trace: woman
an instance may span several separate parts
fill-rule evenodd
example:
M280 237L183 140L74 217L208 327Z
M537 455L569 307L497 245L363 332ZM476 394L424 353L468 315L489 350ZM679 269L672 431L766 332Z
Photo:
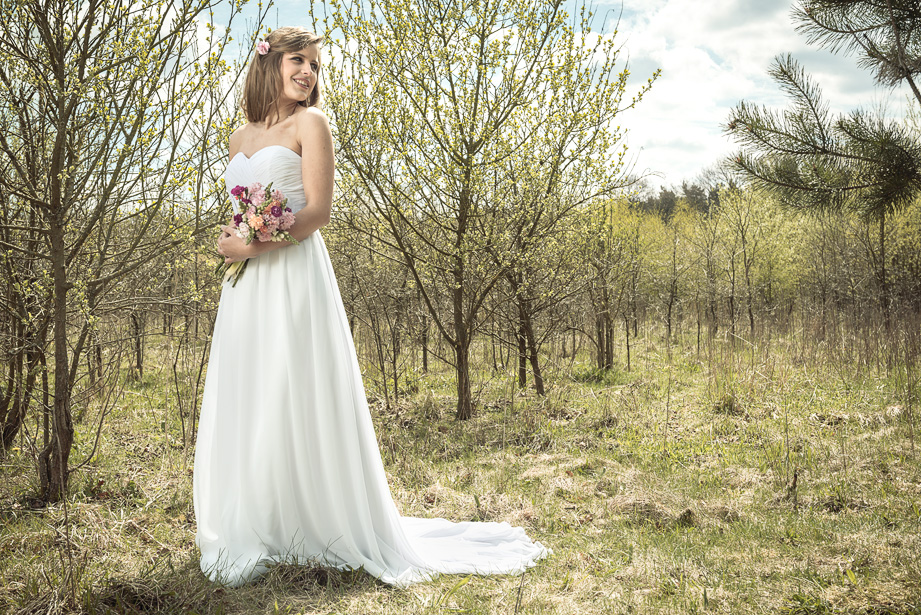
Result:
M225 283L216 321L203 401L194 468L194 501L202 570L213 580L235 586L259 577L271 562L290 561L363 569L386 583L402 586L442 573L519 573L550 552L507 523L452 523L443 519L401 518L391 498L367 405L355 352L330 261L318 229L329 221L333 190L334 163L332 139L327 119L319 107L320 38L303 28L280 28L260 42L249 66L242 102L248 123L232 133L225 186L249 185L257 181L283 191L296 215L290 234L300 243L244 242L224 226L218 249L228 263L252 259L236 286Z

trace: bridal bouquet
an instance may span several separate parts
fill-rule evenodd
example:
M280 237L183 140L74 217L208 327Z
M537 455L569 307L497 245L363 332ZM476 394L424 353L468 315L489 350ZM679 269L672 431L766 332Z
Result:
M244 239L248 246L253 240L274 242L287 241L293 244L299 243L288 232L295 222L295 215L287 205L287 197L279 190L273 190L271 182L267 187L257 182L247 186L235 186L230 192L239 205L240 212L233 216L230 225L234 227L236 236ZM249 259L229 265L223 275L225 282L232 281L234 287L245 270Z

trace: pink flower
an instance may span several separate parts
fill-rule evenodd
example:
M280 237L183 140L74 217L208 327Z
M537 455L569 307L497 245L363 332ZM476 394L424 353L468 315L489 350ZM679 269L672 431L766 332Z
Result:
M280 228L284 230L289 229L293 225L295 221L295 217L294 213L289 210L282 213L281 219Z
M268 41L264 40L257 43L256 48L259 54L264 56L269 53L270 49L270 45Z
M271 232L268 232L264 230L260 230L257 234L259 240L265 242L269 242L273 241L273 237Z
M255 190L250 197L250 201L256 208L260 208L263 203L265 199L265 190L260 188L259 190Z

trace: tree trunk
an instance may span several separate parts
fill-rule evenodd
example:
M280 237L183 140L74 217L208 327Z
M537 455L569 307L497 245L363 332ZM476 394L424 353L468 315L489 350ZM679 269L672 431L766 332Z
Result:
M544 383L539 363L538 351L531 316L531 308L529 299L521 290L521 285L515 285L519 325L518 330L519 364L519 386L524 387L526 383L526 361L530 362L534 379L536 392L541 396L545 395Z
M10 362L5 393L0 400L0 443L0 456L12 446L25 418L34 387L38 370L39 357L36 349L32 348L26 351L17 352L14 360ZM25 377L23 383L23 371L25 371Z
M454 333L454 347L456 355L457 399L456 420L467 420L473 417L469 369L469 354L472 332L471 322L475 316L465 314L464 297L467 280L466 275L467 251L465 247L468 217L473 207L471 200L470 187L472 168L472 158L466 160L466 169L458 201L458 209L454 239L454 260L452 274L454 286L452 294L453 325Z
M473 415L471 390L469 376L469 344L465 337L456 347L457 402L456 415L456 420L469 420Z
M394 322L390 323L391 329L391 343L392 347L391 358L391 368L393 376L393 389L395 402L399 397L399 356L401 349L400 322L399 312L397 318Z
M50 398L50 390L48 378L48 373L45 353L41 352L42 376L42 408L43 430L43 447L47 447L50 441L50 427L49 423L51 412L49 400Z
M375 315L371 312L370 319L370 323L375 343L377 368L378 368L385 397L385 408L391 409L391 404L388 379L388 364L385 356L382 335L380 330L381 324Z
M421 338L422 352L422 370L423 374L428 374L428 325L427 320L424 320Z
M597 340L596 349L596 365L598 370L605 370L605 330L603 319L601 315L596 315L595 321L596 335Z
M143 328L142 317L136 312L132 312L131 319L135 344L135 377L140 381L143 377Z
M102 348L101 344L97 340L94 345L93 351L91 351L95 353L95 363L96 375L95 377L97 382L101 382L103 375L103 365Z
M631 311L633 334L633 338L638 337L638 322L639 320L638 305L635 294L631 299Z
M881 303L884 319L885 326L887 333L891 333L891 318L890 313L891 301L889 287L887 277L886 256L885 219L885 212L880 217L879 230L880 252L880 262L879 269L880 273L881 295Z
M676 298L675 284L674 282L670 285L667 306L666 324L667 326L667 339L672 340L672 330L673 308Z
M527 383L527 354L526 341L523 321L519 312L519 322L516 335L518 354L518 384L519 388L525 388Z
M667 337L669 341L672 339L673 327L673 309L677 299L679 274L677 254L678 241L677 238L677 231L674 231L675 234L672 240L671 267L669 286L669 291L667 309Z
M750 329L750 334L754 339L755 329L755 321L753 311L753 293L750 282L748 283L747 298L747 309L749 321Z
M21 397L21 387L24 364L23 352L19 350L8 364L6 384L0 397L0 457L10 448L18 433L24 417L22 410ZM19 332L24 328L21 324L16 324L13 339L21 344Z
M463 279L463 264L459 262L455 274L456 285L453 294L454 346L456 357L457 397L456 420L467 420L472 418L473 412L469 372L470 331L464 318L463 304L464 292L462 283Z
M697 360L700 361L701 343L701 316L700 301L699 296L695 299L696 313L696 340Z
M605 361L604 370L612 370L614 366L614 319L609 312L605 317L606 338L605 357Z
M539 358L537 346L532 324L530 318L525 317L523 325L529 351L529 359L534 378L535 389L538 395L545 396L545 391L544 382L541 369L539 363Z
M753 338L755 331L755 321L753 311L753 287L751 277L751 269L753 264L754 256L750 256L750 251L744 233L742 236L742 248L743 268L745 277L746 289L746 304L748 317L750 328L750 334Z
M733 344L735 343L736 329L736 278L735 255L730 260L730 287L729 291L728 304L730 328L730 332Z
M627 372L631 371L631 358L630 335L630 321L627 315L624 315L625 329L626 357L627 363Z
M71 385L69 371L69 355L67 341L67 301L66 258L63 221L54 214L49 230L54 287L53 308L54 374L54 397L52 411L52 427L51 440L41 452L38 459L40 484L43 499L49 502L60 501L66 494L68 479L68 463L73 441L74 430L71 413Z
M32 331L26 323L17 323L14 326L13 343L18 347L8 366L6 384L0 397L0 456L11 447L23 424L32 398L38 374L42 371L39 366L43 363L45 331Z

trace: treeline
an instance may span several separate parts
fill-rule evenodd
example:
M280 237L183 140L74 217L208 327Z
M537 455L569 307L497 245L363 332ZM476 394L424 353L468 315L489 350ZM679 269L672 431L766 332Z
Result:
M722 184L718 182L708 185L704 182L690 182L686 180L682 184L680 188L661 186L658 191L646 190L630 197L629 202L641 210L657 214L667 221L679 207L679 205L703 212L709 211L711 207L719 205L719 192ZM726 187L737 188L735 182L727 181Z
M597 370L630 369L630 343L646 327L667 342L697 348L719 336L755 342L765 336L788 334L794 327L818 345L859 333L883 343L896 339L902 328L915 326L921 313L921 206L917 203L890 221L881 237L876 224L845 214L800 215L750 191L720 188L718 204L703 212L680 197L668 219L625 197L579 209L571 215L569 245L579 245L531 267L529 277L540 281L526 287L516 286L516 271L508 271L481 305L476 332L483 354L477 368L516 373L519 385L544 390L544 363L560 364L581 351ZM409 388L433 359L451 362L398 250L382 241L355 239L374 234L356 226L356 216L345 203L326 233L346 306L374 390L388 401Z

